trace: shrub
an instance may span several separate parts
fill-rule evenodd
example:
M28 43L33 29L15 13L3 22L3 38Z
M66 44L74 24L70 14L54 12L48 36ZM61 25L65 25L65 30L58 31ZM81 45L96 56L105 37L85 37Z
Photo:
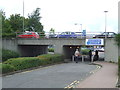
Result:
M21 70L33 67L39 66L41 64L41 60L40 62L39 58L35 57L24 57L20 58L14 58L8 59L8 60L4 62L4 64L8 64L14 66L15 68L15 70Z
M2 49L2 61L6 61L7 59L19 57L19 54L13 51L9 50Z
M62 55L56 54L52 55L54 54L43 54L45 55L41 55L37 57L29 57L15 58L11 58L4 62L3 65L3 72L5 73L14 71L26 69L39 66L42 65L46 65L55 63L62 62L64 60Z
M7 64L0 64L0 71L1 69L3 74L6 73L12 72L16 69L12 66Z
M43 62L40 63L45 64L51 64L60 62L64 61L63 56L64 55L56 54L44 54L37 57Z
M120 33L115 36L115 40L118 46L120 46Z
M50 52L54 52L54 48L48 48L49 53Z
M118 63L118 72L120 78L120 58L119 56Z
M89 55L89 49L82 49L81 52L82 55Z

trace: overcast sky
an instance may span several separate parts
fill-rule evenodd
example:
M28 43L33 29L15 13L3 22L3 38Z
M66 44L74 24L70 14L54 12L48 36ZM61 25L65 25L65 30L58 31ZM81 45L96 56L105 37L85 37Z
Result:
M54 28L56 32L69 31L81 31L81 23L82 25L82 29L86 29L87 32L101 32L105 31L105 15L104 11L106 10L108 11L107 16L107 31L112 31L117 32L118 30L118 1L120 0L24 0L24 16L27 17L28 15L28 13L32 13L36 8L41 8L40 12L42 18L40 22L44 25L44 31L48 32L51 29L49 28ZM1 0L0 3L0 9L2 9L5 13L8 18L11 14L19 14L23 15L23 0ZM77 25L74 24L77 23Z

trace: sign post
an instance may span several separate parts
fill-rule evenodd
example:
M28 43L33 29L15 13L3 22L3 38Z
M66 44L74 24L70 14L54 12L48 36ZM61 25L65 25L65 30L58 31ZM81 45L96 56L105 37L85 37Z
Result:
M82 37L86 37L86 30L83 30L82 35Z

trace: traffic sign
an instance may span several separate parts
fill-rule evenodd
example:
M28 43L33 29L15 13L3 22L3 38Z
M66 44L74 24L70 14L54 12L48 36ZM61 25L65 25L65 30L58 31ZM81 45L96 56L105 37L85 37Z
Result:
M86 45L104 45L104 40L102 39L86 39Z
M86 30L83 30L82 35L82 36L86 36Z

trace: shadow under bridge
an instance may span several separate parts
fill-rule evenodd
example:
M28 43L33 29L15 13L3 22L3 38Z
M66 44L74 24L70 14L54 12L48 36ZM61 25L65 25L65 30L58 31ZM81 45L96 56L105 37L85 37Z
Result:
M81 45L64 45L63 48L63 52L65 56L65 59L70 59L68 60L72 61L72 57L74 54L76 50L76 49L80 49L78 50L81 51Z
M32 57L37 56L43 54L47 54L48 50L48 45L18 45L19 53L20 51L21 56L25 57L29 57L27 56Z

